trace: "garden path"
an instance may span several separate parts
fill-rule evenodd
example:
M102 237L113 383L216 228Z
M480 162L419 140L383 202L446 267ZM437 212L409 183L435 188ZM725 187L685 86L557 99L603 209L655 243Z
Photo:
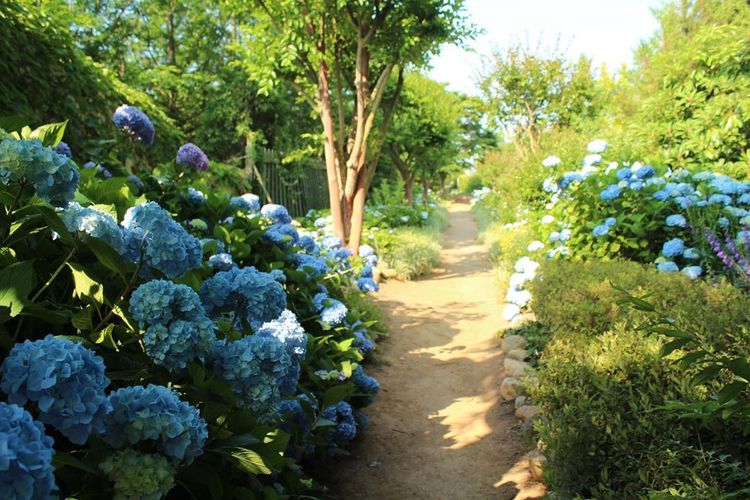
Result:
M503 324L500 312L500 303L487 250L476 238L477 227L467 204L457 204L449 206L451 224L445 233L445 244L441 256L441 267L424 279L407 282L388 281L375 298L390 321L390 336L379 344L378 357L382 362L367 369L379 379L383 388L368 412L371 424L364 437L352 449L353 456L336 465L332 488L338 499L530 499L543 497L544 488L530 477L522 455L530 448L523 444L512 404L500 402L499 390L503 356L493 335Z

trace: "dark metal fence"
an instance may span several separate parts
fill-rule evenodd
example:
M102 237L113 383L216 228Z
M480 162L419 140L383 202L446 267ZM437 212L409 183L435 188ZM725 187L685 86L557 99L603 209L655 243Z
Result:
M274 151L264 148L258 148L258 154L253 156L259 159L254 164L249 166L249 175L255 191L263 198L265 203L277 203L285 206L293 216L303 216L308 210L328 207L327 179L324 165L320 162L311 161L295 168L282 164L278 155Z

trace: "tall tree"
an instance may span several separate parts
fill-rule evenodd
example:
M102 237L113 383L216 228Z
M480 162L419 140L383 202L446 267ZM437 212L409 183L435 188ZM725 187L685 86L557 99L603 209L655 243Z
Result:
M387 158L400 175L404 183L404 193L406 202L412 204L414 200L413 193L414 182L421 179L425 190L441 170L456 164L459 159L463 117L463 101L459 95L448 91L443 85L417 73L408 73L405 78L404 87L400 100L396 107L390 133L386 139L385 147L388 154Z
M323 132L323 148L328 180L329 200L336 233L356 252L360 243L365 200L391 119L398 92L386 108L378 130L374 131L388 80L408 65L423 65L441 43L455 41L470 33L464 24L461 9L464 0L255 0L266 14L247 28L248 72L267 89L281 78L293 83L300 94L319 116Z
M518 45L503 52L494 52L485 66L480 82L480 87L489 108L490 115L495 122L515 144L520 152L535 153L539 147L541 133L548 127L569 125L575 120L595 115L596 88L589 61L583 57L575 64L570 64L560 54L540 55L527 48Z

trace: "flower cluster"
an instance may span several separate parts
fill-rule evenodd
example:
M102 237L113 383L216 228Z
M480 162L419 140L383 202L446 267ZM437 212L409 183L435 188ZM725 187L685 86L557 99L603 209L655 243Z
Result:
M303 328L299 323L296 316L290 310L285 310L280 317L273 321L265 323L257 330L256 335L272 337L279 341L285 346L290 357L293 362L286 376L281 379L281 390L283 394L292 394L296 389L300 373L300 363L304 360L307 350L307 335Z
M610 229L616 225L617 220L613 217L608 217L604 222L604 223L599 225L595 227L592 233L595 238L599 238L604 236L608 234Z
M359 391L369 396L368 397L368 402L371 402L376 394L380 391L380 384L377 379L371 376L367 375L361 365L358 365L352 374L352 380Z
M292 222L292 219L287 210L283 205L273 204L265 204L261 209L261 214L270 220L274 224L288 224Z
M174 480L175 470L163 455L141 453L128 448L113 454L98 466L114 484L114 500L120 500L133 499L160 500L174 487Z
M277 338L270 336L250 335L233 342L220 341L215 345L213 355L213 366L215 375L227 382L236 396L238 406L249 409L263 420L269 420L276 414L281 400L283 380L287 380L295 364L286 346Z
M186 285L176 284L166 280L152 280L142 285L133 292L130 303L130 312L133 317L145 331L143 340L146 352L156 365L163 366L171 371L179 373L185 369L189 363L197 359L204 361L210 352L215 339L214 324L207 316L196 292Z
M176 157L176 163L179 165L192 168L201 171L207 171L209 168L209 160L206 154L196 145L188 142L183 145L178 149Z
M48 335L43 339L15 344L2 366L2 378L0 388L8 397L9 402L23 406L28 401L36 403L41 421L53 427L75 444L83 445L92 433L101 433L104 429L103 418L111 409L104 391L109 384L102 358L80 344Z
M56 489L52 462L53 454L53 439L45 434L43 425L33 419L29 413L17 405L0 402L0 473L0 497L8 499L30 499L47 498Z
M230 205L241 209L250 212L254 212L260 210L260 200L258 196L250 193L247 193L240 196L236 196L231 198Z
M72 202L63 210L59 214L61 219L70 233L83 233L103 241L109 245L121 255L126 253L126 239L124 231L110 214L97 209L93 207L83 207L76 202Z
M154 201L128 208L121 225L126 229L127 249L126 257L130 260L136 262L142 261L148 266L158 270L171 278L179 277L189 270L200 267L202 259L202 247L199 241L191 235L164 210Z
M145 387L139 386L126 387L112 392L108 397L113 409L107 418L106 433L102 435L105 442L116 449L122 449L144 441L150 442L175 465L183 463L190 464L195 458L203 453L203 447L208 437L207 425L197 409L189 404L180 400L177 394L166 387L151 384Z
M201 205L206 202L207 197L203 192L192 187L188 188L187 198L188 202L189 202L195 205Z
M4 184L12 183L29 184L33 186L38 196L53 205L58 206L64 206L73 199L80 180L79 170L69 157L57 153L51 148L45 147L38 140L19 140L5 139L0 142L0 181Z
M319 314L320 314L321 320L332 326L338 326L344 319L348 312L347 307L341 302L335 299L330 298L326 292L318 292L313 298L313 305Z
M221 252L211 256L208 261L209 267L217 271L227 271L233 268L235 264L234 263L231 254Z
M351 405L345 401L341 401L323 409L322 417L335 423L335 427L326 433L326 439L331 447L336 447L352 440L356 436L357 428Z
M531 301L531 293L525 289L526 283L535 279L539 263L526 256L522 256L514 265L514 269L515 273L510 276L508 290L506 294L506 303L503 309L502 315L506 321L513 322L519 318L522 311ZM543 244L537 241L530 244L527 250L531 253L538 252L544 248Z
M70 159L72 159L72 151L70 147L66 142L61 141L55 146L54 150L57 154L65 156L69 158Z
M137 107L123 104L116 109L113 115L112 119L116 127L124 131L134 137L148 147L153 144L155 134L155 130L153 124L146 114Z
M278 318L287 306L286 295L282 287L272 274L261 272L253 267L235 268L220 272L203 282L200 289L200 296L209 314L216 316L224 312L229 312L233 314L236 321L246 321L252 328L257 329L264 322Z

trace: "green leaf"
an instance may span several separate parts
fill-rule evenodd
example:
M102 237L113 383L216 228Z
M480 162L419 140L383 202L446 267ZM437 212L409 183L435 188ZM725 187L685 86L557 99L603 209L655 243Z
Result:
M725 404L729 401L735 398L743 392L749 385L745 382L734 382L723 387L722 389L718 394L718 400L721 405Z
M346 399L352 395L354 391L354 386L350 383L343 384L337 385L327 390L323 397L322 405L326 407Z
M266 475L271 474L272 471L267 467L262 457L257 452L243 448L237 448L227 453L234 459L233 463L241 470L248 473Z
M83 267L76 263L67 262L67 264L72 273L74 282L74 288L73 293L74 297L82 298L88 298L99 304L104 304L104 293L103 286L89 275Z
M56 468L71 467L96 476L100 475L99 471L68 453L56 450L53 456L53 464Z
M682 347L688 343L690 339L677 339L666 344L662 347L660 352L661 356L666 356L668 355L677 349Z
M113 336L113 332L115 328L115 324L109 324L103 329L98 332L93 332L90 336L91 341L97 344L100 344L104 346L114 350L118 350L117 344Z
M717 364L713 364L706 367L702 370L695 376L691 382L691 384L695 386L700 385L716 377L721 370L721 366Z
M0 306L8 307L10 310L10 317L15 317L23 310L24 305L28 303L28 297L35 284L35 279L32 260L21 261L23 262L14 263L0 271Z
M101 263L107 268L117 273L127 282L127 275L129 272L129 267L118 253L111 247L97 238L89 237L86 240L86 244L93 252Z
M750 363L746 360L742 358L736 358L726 362L726 366L736 375L740 377L749 382L750 382Z
M68 120L62 122L43 125L28 134L28 139L38 139L44 146L55 147L62 140Z

